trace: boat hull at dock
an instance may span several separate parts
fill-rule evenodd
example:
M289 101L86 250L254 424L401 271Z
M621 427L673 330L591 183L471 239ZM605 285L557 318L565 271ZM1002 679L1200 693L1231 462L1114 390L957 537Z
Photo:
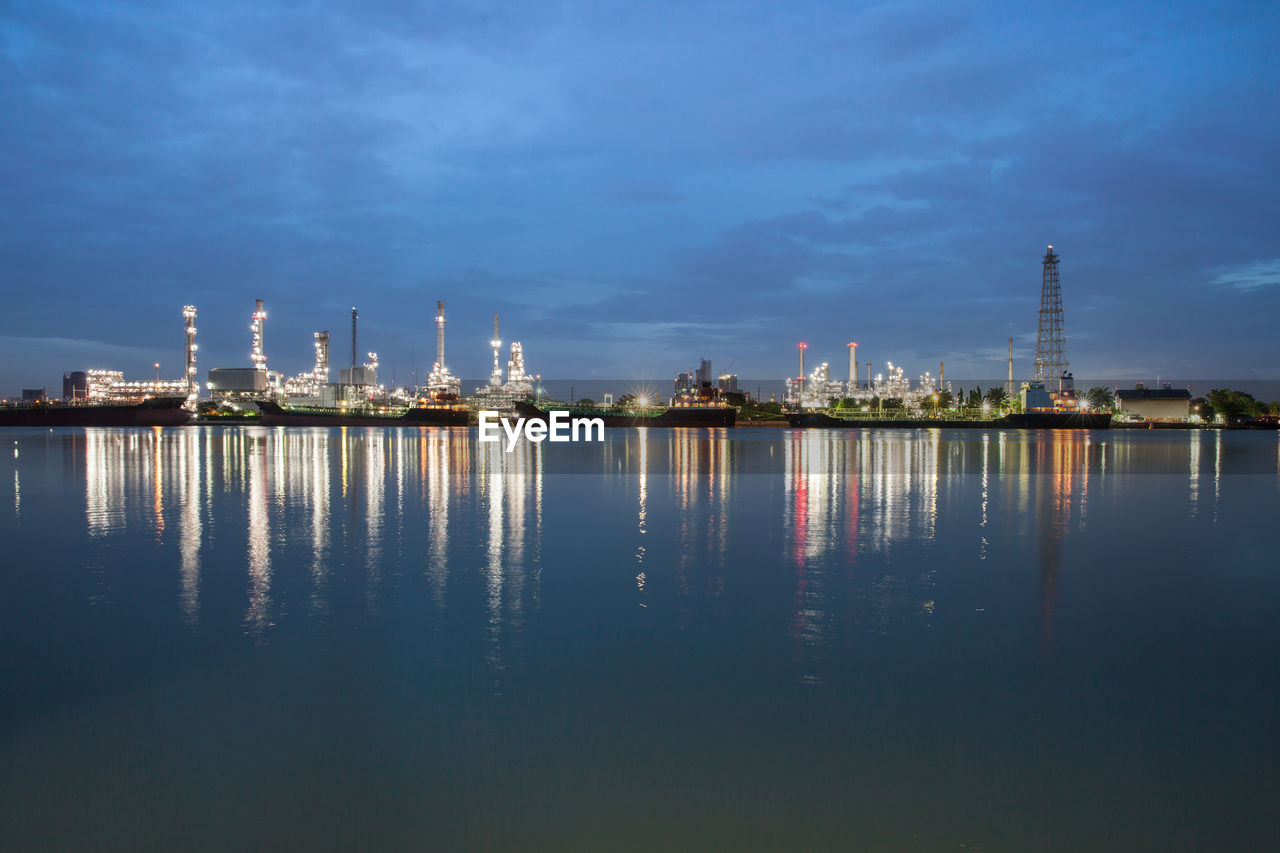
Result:
M186 397L155 397L136 403L112 404L82 403L35 403L0 407L0 426L43 427L135 427L180 426L191 421L192 413L185 408Z
M737 410L729 406L706 406L672 407L649 414L635 414L599 409L578 409L547 404L538 405L527 402L517 401L514 407L517 417L546 422L553 411L566 411L571 418L600 418L606 427L722 428L735 427Z
M352 409L287 406L271 401L257 403L262 413L261 425L267 426L353 427L386 426L420 427L425 426L468 426L469 411L463 406L412 406L407 408L382 411L375 409Z
M905 429L932 428L959 429L1109 429L1112 416L1108 413L1018 413L987 419L909 417L893 418L869 417L850 418L834 416L822 411L786 412L789 426L799 428L872 428Z

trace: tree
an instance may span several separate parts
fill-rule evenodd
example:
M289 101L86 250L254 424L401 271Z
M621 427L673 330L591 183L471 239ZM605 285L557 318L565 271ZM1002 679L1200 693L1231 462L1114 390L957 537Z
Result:
M628 393L629 394L624 394L617 398L616 403L617 406L623 408L631 408L635 406L637 400L636 395Z
M995 386L988 389L984 396L984 402L988 403L993 408L1000 408L1004 406L1009 402L1008 397L1004 389L998 386Z
M577 401L576 406L584 408L592 408L596 406L595 401L591 398L582 398Z
M1245 418L1255 417L1265 412L1265 407L1248 393L1226 389L1213 389L1206 396L1207 403L1211 406L1215 414L1220 416L1227 421L1239 420Z
M1114 394L1111 389L1105 386L1094 386L1087 391L1085 395L1085 401L1089 408L1099 410L1111 410L1114 406Z
M978 408L982 406L983 396L980 387L975 387L969 391L966 405L971 408Z

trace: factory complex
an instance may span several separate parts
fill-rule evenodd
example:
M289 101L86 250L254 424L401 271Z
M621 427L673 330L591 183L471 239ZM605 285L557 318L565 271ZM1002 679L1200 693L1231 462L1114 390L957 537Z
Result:
M818 363L806 374L806 342L797 344L799 373L785 379L782 401L753 400L733 373L713 374L711 362L701 358L698 369L677 374L667 401L652 399L652 395L603 396L603 409L618 409L619 422L634 422L643 410L753 407L749 419L849 425L918 420L985 424L1008 414L1035 415L1045 424L1104 426L1093 414L1114 412L1118 423L1134 420L1191 423L1198 420L1189 390L1168 387L1120 389L1095 388L1079 395L1068 362L1058 255L1050 244L1042 260L1041 296L1034 367L1031 379L1015 384L1012 336L1008 340L1007 378L1002 387L959 393L945 377L945 363L939 362L936 376L927 370L912 381L902 366L888 360L880 373L849 341L847 379L834 377L829 362ZM352 306L350 317L350 356L333 382L331 331L314 331L312 368L291 377L269 369L265 345L267 313L263 299L257 299L250 317L249 365L209 368L202 384L199 372L195 305L182 306L185 341L183 375L178 379L155 377L127 380L121 371L101 368L65 372L61 403L53 403L43 389L24 390L22 405L128 406L152 399L181 397L184 410L204 416L268 414L279 423L325 423L328 416L362 414L392 423L413 408L412 422L457 424L460 411L513 411L521 404L547 403L540 376L527 370L522 342L511 341L504 360L498 313L493 315L492 368L487 382L467 393L445 360L445 302L435 304L436 354L425 383L411 388L380 383L378 353L359 349L359 311Z

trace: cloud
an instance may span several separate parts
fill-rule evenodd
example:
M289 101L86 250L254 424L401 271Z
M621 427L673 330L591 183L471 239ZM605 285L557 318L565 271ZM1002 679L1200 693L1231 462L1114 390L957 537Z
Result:
M1262 288L1280 285L1280 258L1264 261L1260 261L1232 268L1218 270L1210 282L1211 287L1229 287L1242 291L1249 292Z
M1067 27L1057 10L1014 6L800 3L781 8L711 2L606 5L356 2L321 7L235 1L209 5L10 5L0 17L1 258L7 299L0 335L100 340L124 370L145 370L154 356L126 349L139 340L176 348L181 304L200 306L201 367L242 364L252 299L268 299L270 364L291 373L307 366L311 330L343 327L348 306L360 305L363 335L387 363L431 350L429 317L436 298L449 302L451 362L484 376L491 313L497 310L545 375L571 375L583 361L687 367L683 349L719 348L756 376L788 372L794 341L803 337L835 364L852 336L873 354L927 365L999 362L1004 339L1033 328L1043 245L1059 246L1073 359L1100 366L1192 357L1164 351L1166 331L1193 322L1220 332L1211 373L1280 359L1280 343L1206 279L1268 303L1280 289L1265 287L1280 251L1270 204L1280 187L1274 45L1280 12L1173 5L1154 22L1147 12L1101 2L1075 8ZM0 381L17 386L27 368L0 364Z

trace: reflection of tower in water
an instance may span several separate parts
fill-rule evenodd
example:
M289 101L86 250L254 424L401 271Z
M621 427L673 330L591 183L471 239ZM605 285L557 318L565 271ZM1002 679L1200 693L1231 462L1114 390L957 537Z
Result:
M249 603L244 622L250 634L261 637L271 625L271 576L269 516L267 509L267 495L268 479L266 467L267 437L250 435L247 442L247 456L248 484L247 491Z
M366 532L365 564L366 568L366 609L370 616L377 616L381 590L383 568L382 564L386 473L386 457L385 432L381 430L362 430L360 437L362 448L361 460L364 466L365 514L364 524Z
M1032 476L1035 482L1035 517L1040 587L1040 643L1046 648L1053 643L1064 544L1076 506L1081 530L1086 525L1088 474L1092 445L1088 435L1059 431L1046 438L1034 439ZM1076 492L1077 475L1079 479L1079 496Z
M526 577L526 548L529 496L533 495L534 512L540 516L542 483L541 443L521 442L508 454L499 443L486 444L477 460L477 476L487 507L488 520L487 563L485 581L487 620L486 633L488 644L487 661L497 673L506 668L504 654L504 628L515 634L522 630ZM540 531L540 517L535 525Z
M194 627L199 622L200 568L200 554L202 539L200 488L203 479L201 468L202 458L198 432L182 431L173 439L178 445L178 494L182 512L179 525L180 571L180 586L179 601L184 620Z

